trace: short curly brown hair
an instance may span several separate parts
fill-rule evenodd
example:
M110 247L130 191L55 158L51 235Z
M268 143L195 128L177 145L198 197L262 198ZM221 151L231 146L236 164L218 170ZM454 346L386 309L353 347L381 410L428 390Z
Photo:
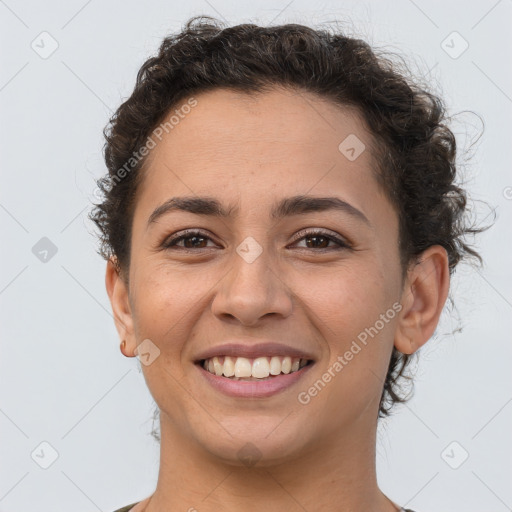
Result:
M447 250L451 274L461 259L466 257L480 259L478 253L465 242L465 235L481 231L468 223L466 192L456 184L456 143L454 135L448 127L445 106L439 97L414 83L396 63L372 49L365 41L327 30L317 30L298 24L265 27L249 24L226 27L218 20L208 16L195 16L187 22L182 32L164 39L156 56L148 59L139 70L133 94L116 110L104 132L106 140L104 153L108 174L97 182L104 201L96 205L88 216L100 230L100 253L106 260L112 257L127 280L130 257L130 244L133 213L145 159L132 157L174 106L191 95L218 88L227 88L248 93L262 92L278 85L316 94L338 104L356 107L366 122L374 138L374 156L379 164L376 177L397 211L399 222L400 255L404 272L410 263L428 247L439 244ZM411 357L393 348L379 406L379 417L387 416L394 403L407 401L399 393L399 382Z

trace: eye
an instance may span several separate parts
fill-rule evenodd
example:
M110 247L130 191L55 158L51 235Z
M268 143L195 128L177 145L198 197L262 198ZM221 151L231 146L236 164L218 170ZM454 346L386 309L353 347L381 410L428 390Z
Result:
M305 240L307 246L301 248L317 250L318 252L325 251L348 249L351 247L347 241L330 232L317 229L318 230L303 230L297 233L295 243ZM213 240L207 235L201 231L193 230L186 230L186 231L178 233L168 239L162 244L162 248L168 249L173 247L177 247L189 251L199 250L208 248L207 243ZM336 245L329 247L331 242ZM183 245L179 244L183 241ZM312 241L311 244L308 240Z
M179 247L188 250L199 249L203 249L208 248L202 243L206 241L211 240L211 238L202 232L194 230L186 230L166 240L162 245L163 248ZM183 240L184 245L179 245L177 244Z
M306 247L302 248L311 249L317 249L318 251L348 249L351 247L348 242L329 231L319 230L318 229L309 231L305 230L300 231L297 235L296 242L306 240ZM328 246L330 242L334 242L335 246L333 247ZM307 240L311 240L313 242L308 244Z

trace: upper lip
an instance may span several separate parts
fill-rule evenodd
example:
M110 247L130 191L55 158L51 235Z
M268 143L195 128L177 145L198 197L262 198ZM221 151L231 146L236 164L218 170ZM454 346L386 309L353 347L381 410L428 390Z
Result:
M253 358L269 356L287 356L311 360L315 360L312 354L292 346L274 342L255 342L253 341L249 344L235 342L227 343L208 348L196 356L195 362L197 362L217 356L227 356Z

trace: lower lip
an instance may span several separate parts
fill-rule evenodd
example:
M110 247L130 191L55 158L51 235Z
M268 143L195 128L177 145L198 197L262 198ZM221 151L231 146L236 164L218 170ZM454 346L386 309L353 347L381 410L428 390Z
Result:
M312 362L297 371L287 374L282 374L266 380L256 381L249 381L233 380L228 378L215 375L206 370L200 365L196 365L203 376L214 388L226 395L231 397L252 398L263 398L275 395L290 387L302 378L309 370L313 366Z

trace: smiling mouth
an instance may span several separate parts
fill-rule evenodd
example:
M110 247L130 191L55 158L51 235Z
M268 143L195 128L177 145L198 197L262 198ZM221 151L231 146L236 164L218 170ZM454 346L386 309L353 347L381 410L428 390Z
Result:
M287 356L271 356L253 358L222 356L216 356L211 358L202 360L197 363L205 370L214 375L232 380L249 381L260 381L269 380L280 375L286 375L296 372L313 363L311 360Z

